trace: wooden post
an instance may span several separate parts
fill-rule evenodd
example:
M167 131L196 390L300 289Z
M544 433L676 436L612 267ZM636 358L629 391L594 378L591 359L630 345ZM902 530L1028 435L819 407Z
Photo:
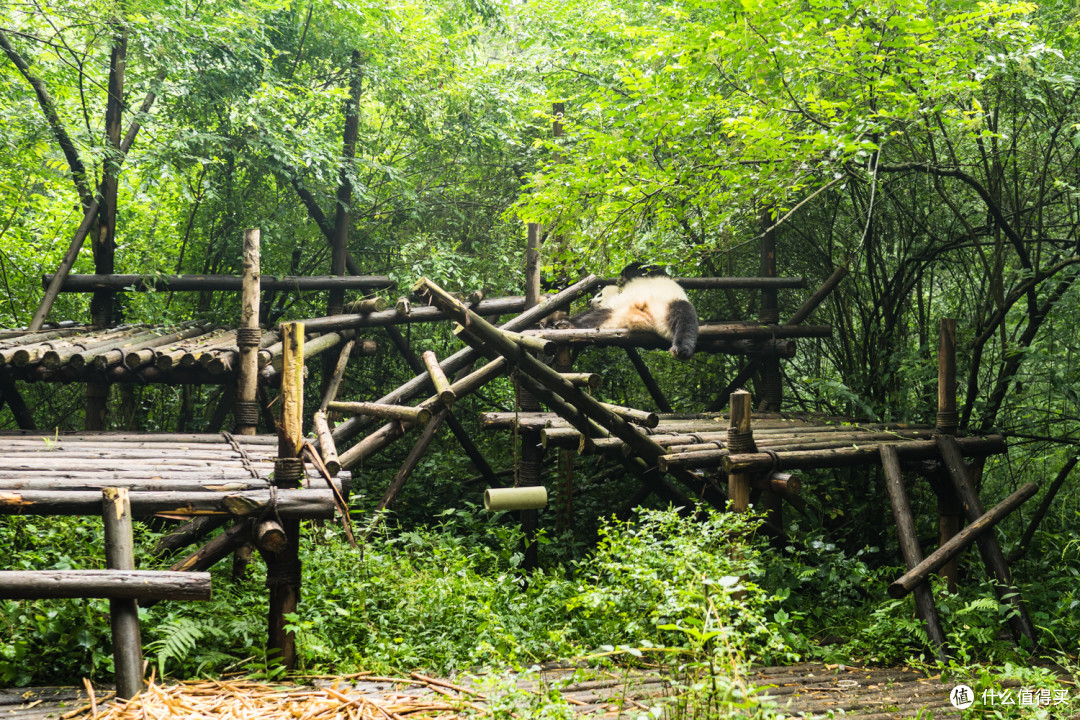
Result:
M303 471L302 463L298 456L303 440L302 418L303 413L304 335L303 322L282 323L281 334L284 343L281 379L281 430L279 434L278 457L275 462L274 485L278 488L294 488L299 486ZM268 649L279 651L282 664L288 669L294 669L296 660L295 636L285 629L286 621L285 616L296 611L301 585L301 568L299 558L300 519L263 520L263 524L277 523L286 537L285 548L280 552L266 552L267 570L267 584L270 589L268 626L269 636Z
M574 453L573 449L563 448L558 451L557 462L558 488L558 497L559 501L556 510L556 530L560 532L570 529L573 525L574 470L575 470ZM570 346L564 344L558 346L555 356L554 369L564 375L572 370L572 357Z
M758 411L780 411L782 391L782 384L779 358L772 356L760 359L760 382ZM766 229L762 235L760 245L760 277L775 277L777 272L776 259L776 243L775 232L771 227L772 220L768 211L763 210L761 220ZM777 325L779 321L778 290L772 287L763 287L760 292L759 323L766 325Z
M520 434L521 450L518 463L517 484L524 486L542 485L542 466L544 450L538 430L523 430ZM528 228L526 256L525 305L527 311L539 304L541 272L540 263L541 224L529 222ZM538 524L538 511L533 509L520 511L521 526L525 536L523 568L527 571L535 568L538 563L538 546L534 540ZM535 412L540 410L541 406L533 394L515 381L516 403L521 412Z
M115 599L110 601L110 609L116 682L116 693L119 698L130 698L144 689L142 670L143 663L137 601L133 599ZM105 488L102 492L103 501L102 510L104 522L106 563L110 570L135 570L134 549L129 491L125 488Z
M644 361L635 347L626 346L625 350L628 357L638 373L650 395L660 411L664 413L672 413L673 409Z
M732 454L757 452L751 429L751 394L744 390L737 390L730 395L730 422L728 430L728 449ZM729 473L728 484L728 491L732 512L745 512L749 506L751 485L749 473Z
M237 333L237 342L240 356L237 379L237 393L234 413L237 435L255 435L259 416L257 396L258 376L258 355L261 333L259 325L260 261L260 229L245 230L243 249L243 278L240 321Z
M939 324L938 375L938 407L936 419L937 432L955 436L958 427L958 417L956 407L956 319L941 318ZM962 508L952 484L942 477L932 484L938 498L938 512L939 546L943 546L960 531L962 524ZM940 574L946 581L949 592L956 592L959 573L957 557L941 566Z
M993 585L1000 601L1012 605L1015 610L1007 615L1014 636L1018 643L1025 636L1034 646L1036 642L1034 629L1018 591L1013 585L1007 563L994 534L990 532L979 536L977 543L984 562L994 579ZM937 435L936 440L943 461L968 521L973 523L986 513L968 475L968 469L955 438L947 435Z
M918 542L915 525L903 480L896 450L890 446L883 446L880 450L886 485L893 511L900 548L908 570L915 568L922 560L922 552ZM939 660L946 661L945 640L929 585L923 581L914 588L917 609L926 625L928 637L933 644Z

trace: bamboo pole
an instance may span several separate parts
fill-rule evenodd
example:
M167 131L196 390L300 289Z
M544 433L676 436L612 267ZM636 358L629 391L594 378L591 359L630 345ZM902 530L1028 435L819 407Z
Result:
M348 361L355 344L355 340L349 340L343 346L329 382L319 407L319 412L325 413L327 409L328 404L336 399L339 387L347 367Z
M324 410L319 410L314 413L313 420L322 460L331 476L335 476L339 473L341 468L336 447Z
M926 581L930 573L938 570L972 544L980 537L1036 493L1038 489L1037 483L1029 483L1019 489L965 528L907 572L889 585L888 592L891 597L900 598L905 596L921 583Z
M340 315L306 319L305 324L309 333L324 332L371 327L383 327L407 324L445 321L448 317L436 307L424 306L413 308L406 298L399 298L394 307L389 309L367 313L348 313ZM521 312L524 307L524 299L521 295L481 300L476 306L478 314L492 316Z
M880 454L885 477L885 482L894 516L900 548L906 564L909 570L918 567L922 559L922 551L918 543L916 527L903 481L898 458L895 448L883 447ZM926 625L927 633L940 661L946 662L945 640L931 590L927 583L920 583L916 588L915 600L918 611Z
M955 435L958 429L958 416L956 406L956 339L957 323L955 319L941 318L939 323L938 370L938 407L936 421L938 432ZM959 533L962 526L962 511L958 497L950 482L936 482L931 484L936 493L938 502L938 516L939 546L943 546ZM942 565L940 574L946 581L950 592L956 592L959 575L958 561L954 560Z
M602 376L596 373L582 372L572 372L559 370L562 377L576 386L583 387L587 387L594 392L599 389L602 383ZM560 347L560 354L564 351Z
M258 515L270 509L285 519L292 518L326 519L334 516L334 498L332 490L311 488L301 490L279 489L273 498L269 490L253 490L224 493L201 491L146 491L134 490L129 493L134 517L147 517L158 514L187 516L209 514L241 516ZM101 491L41 490L0 490L0 515L20 514L29 515L90 515L100 508Z
M627 346L625 352L638 373L646 389L649 393L657 407L662 412L672 412L672 408L662 390L636 348Z
M299 553L300 524L298 519L267 520L260 522L261 534L282 532L285 538L284 549L278 552L266 552L267 570L267 584L270 589L268 620L268 649L280 652L281 663L288 669L294 668L296 660L295 634L287 629L286 616L297 609L302 580ZM281 334L284 344L281 378L281 425L274 479L278 494L298 485L303 471L299 454L303 440L303 417L304 343L305 334L303 322L294 322L281 325Z
M144 689L142 653L137 601L133 599L115 599L110 601L110 609L117 697L130 698ZM106 564L110 570L131 571L135 569L131 507L128 490L124 488L104 488L102 492L102 513L104 521Z

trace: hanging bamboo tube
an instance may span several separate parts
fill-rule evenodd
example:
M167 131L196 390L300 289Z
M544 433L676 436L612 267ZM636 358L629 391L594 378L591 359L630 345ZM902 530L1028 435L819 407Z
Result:
M445 407L451 407L457 398L450 386L450 383L439 364L437 357L433 351L427 350L422 355L422 360L426 369L430 376L437 395L442 403Z
M236 422L236 434L241 435L255 435L259 414L257 399L258 373L258 348L260 339L259 318L260 269L260 229L245 230L243 242L243 268L241 306L238 343L240 355L237 380L237 394L234 415Z

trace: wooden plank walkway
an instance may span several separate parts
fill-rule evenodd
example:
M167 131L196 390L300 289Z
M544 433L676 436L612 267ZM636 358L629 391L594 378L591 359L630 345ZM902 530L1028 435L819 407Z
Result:
M558 690L561 697L583 718L596 719L638 715L677 692L664 676L639 670L613 670L553 666L542 670L509 677L466 675L450 681L415 674L409 678L352 677L348 678L315 678L306 686L260 685L246 681L188 683L154 690L156 696L191 694L192 703L212 703L214 712L204 712L200 717L230 716L229 693L235 693L242 708L261 701L259 716L276 719L279 705L283 717L300 702L340 702L343 709L353 705L350 715L327 713L324 717L380 717L384 710L411 717L455 718L464 704L482 708L509 701L520 708L535 707L547 691ZM900 720L932 709L934 719L963 717L948 701L952 684L908 668L866 668L808 663L795 666L755 668L745 681L760 688L758 697L773 703L777 711L788 718L821 720L831 714L863 720ZM84 690L73 688L0 690L0 720L35 720L91 717ZM1052 708L1054 718L1080 718L1080 695L1068 686L1068 702ZM1000 684L1017 694L1021 683L1008 679ZM105 690L101 690L98 711L106 711ZM972 711L984 710L977 699ZM372 712L358 713L356 707L366 707Z

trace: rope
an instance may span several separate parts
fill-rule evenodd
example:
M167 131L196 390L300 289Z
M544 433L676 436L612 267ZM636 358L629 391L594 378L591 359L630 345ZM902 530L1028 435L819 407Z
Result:
M771 456L772 464L770 469L766 476L766 477L770 476L774 473L781 469L781 460L777 452L771 449L763 449L759 451Z
M727 448L731 455L753 453L757 451L756 445L751 431L745 431L741 432L733 428L728 428L727 443Z
M253 328L242 327L237 329L236 334L237 344L238 348L251 347L256 347L261 343L262 335L262 329L257 327Z
M250 458L243 448L236 440L232 434L228 432L222 432L223 438L238 455L242 465L249 473L253 479L262 479Z
M304 478L303 463L300 458L276 458L274 462L274 476L273 485L284 488L298 487Z
M259 407L257 401L250 401L236 400L233 413L236 424L242 426L252 426L257 425L259 419L260 413Z

